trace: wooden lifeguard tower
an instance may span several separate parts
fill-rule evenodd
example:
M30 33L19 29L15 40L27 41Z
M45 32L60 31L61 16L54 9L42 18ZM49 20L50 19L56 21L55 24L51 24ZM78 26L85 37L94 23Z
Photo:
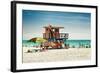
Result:
M60 33L60 31L58 30L65 28L63 27L58 27L50 25L48 26L43 27L45 28L45 32L43 34L43 38L47 40L49 41L47 42L52 41L52 42L59 41L64 41L62 42L66 41L67 38L68 40L68 33Z

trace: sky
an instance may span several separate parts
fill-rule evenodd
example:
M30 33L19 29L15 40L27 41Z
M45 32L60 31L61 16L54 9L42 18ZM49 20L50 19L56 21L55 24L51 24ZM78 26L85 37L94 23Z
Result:
M63 33L69 33L69 39L90 39L91 37L91 14L89 13L84 13L80 12L82 13L76 12L68 12L52 11L41 11L37 10L39 11L35 10L22 10L22 18L23 34L23 39L26 40L36 37L43 37L44 29L43 27L46 26L50 25L49 24L53 26L60 26L65 28L63 29L61 29L60 32Z

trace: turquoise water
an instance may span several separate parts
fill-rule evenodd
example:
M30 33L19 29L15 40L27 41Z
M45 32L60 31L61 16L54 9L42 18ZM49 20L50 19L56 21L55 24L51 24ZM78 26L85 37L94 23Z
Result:
M27 40L23 40L22 43L23 47L28 47L39 46L40 44L40 43L28 42Z
M91 40L68 40L65 42L63 43L70 45L68 46L74 48L85 47L89 47L90 49L91 45ZM39 43L29 42L26 40L21 41L24 43L22 43L24 48L25 45L25 47L29 47L38 46L41 44Z
M91 40L68 40L64 43L69 44L70 47L77 47L75 48L84 47L91 47Z

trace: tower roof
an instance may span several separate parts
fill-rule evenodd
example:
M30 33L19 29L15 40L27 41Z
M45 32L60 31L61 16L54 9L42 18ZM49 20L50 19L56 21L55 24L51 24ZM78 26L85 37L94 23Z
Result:
M61 29L65 27L61 27L49 25L50 26L44 26L44 28L48 28L57 29Z

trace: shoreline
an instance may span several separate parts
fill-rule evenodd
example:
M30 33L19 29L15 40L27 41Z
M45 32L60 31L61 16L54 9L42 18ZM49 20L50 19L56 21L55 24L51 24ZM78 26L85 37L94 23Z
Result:
M90 60L91 58L91 48L76 48L62 49L58 49L46 50L41 52L37 52L27 53L27 51L26 50L35 48L34 49L36 48L33 47L23 47L23 63L27 63L38 62L49 62L64 61L68 61L83 60ZM38 47L37 49L39 49Z

